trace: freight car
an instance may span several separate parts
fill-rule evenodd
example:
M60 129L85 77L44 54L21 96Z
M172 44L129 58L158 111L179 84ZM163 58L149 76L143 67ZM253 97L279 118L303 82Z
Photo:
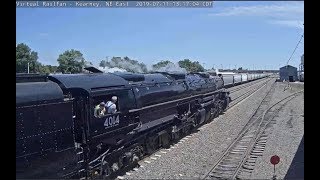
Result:
M230 102L229 93L223 86L223 80L217 76L211 76L206 73L192 73L188 74L168 73L138 74L122 73L106 74L96 73L92 74L80 74L37 76L25 76L17 75L16 92L16 179L47 178L82 178L107 177L118 170L138 161L145 155L151 153L158 148L166 146L171 142L188 133L193 129L214 118L224 111ZM108 101L113 96L118 96L117 112L113 114L107 114L101 117L94 116L94 109L99 103Z
M249 74L243 73L239 74L231 73L227 73L225 74L213 72L207 72L210 74L218 74L218 76L222 77L224 83L224 87L226 88L234 86L245 83L259 79L263 78L268 77L272 74L268 73L258 74Z

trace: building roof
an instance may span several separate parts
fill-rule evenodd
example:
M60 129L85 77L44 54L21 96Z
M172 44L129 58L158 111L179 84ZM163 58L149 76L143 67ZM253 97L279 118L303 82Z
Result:
M280 68L281 69L287 68L291 68L298 69L296 67L289 65L287 65Z

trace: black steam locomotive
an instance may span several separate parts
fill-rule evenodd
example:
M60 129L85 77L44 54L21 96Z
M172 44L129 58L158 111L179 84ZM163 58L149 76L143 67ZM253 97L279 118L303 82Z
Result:
M43 76L39 75L16 75L16 179L23 179L39 178L43 179L52 178L82 178L107 177L121 169L126 167L138 161L145 155L153 152L160 147L164 147L173 141L188 133L193 129L217 116L226 109L230 100L228 91L223 88L222 78L204 73L191 73L187 74L169 73L135 74L127 73L94 73L90 74L71 74ZM94 110L97 104L110 100L112 96L118 96L117 112L100 117L94 116Z

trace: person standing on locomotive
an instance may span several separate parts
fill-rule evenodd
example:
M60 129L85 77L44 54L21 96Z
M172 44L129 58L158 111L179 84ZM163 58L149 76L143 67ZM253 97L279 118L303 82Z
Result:
M117 111L116 103L117 101L117 96L113 96L111 99L111 101L108 101L106 105L107 109L107 113L110 114L116 113Z

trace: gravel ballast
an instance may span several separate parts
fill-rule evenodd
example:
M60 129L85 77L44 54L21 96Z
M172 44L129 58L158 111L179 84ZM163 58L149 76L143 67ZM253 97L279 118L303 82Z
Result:
M244 88L231 93L230 92L230 97L233 99L235 99L241 96L250 90L255 90L259 88L260 87L262 87L260 86L269 80L267 79L261 79L263 80L259 80L255 82L251 82L251 84L247 84L246 86L243 86ZM230 90L229 88L228 90ZM253 83L255 84L252 84Z
M251 176L246 178L255 179L268 179L272 178L274 169L272 164L270 162L270 158L274 155L280 156L280 161L278 165L276 165L276 173L277 179L284 179L295 155L304 133L304 95L302 94L292 100L279 112L278 116L275 117L276 123L273 127L273 129L268 137L266 148L264 151L263 156L258 159L256 163L255 168ZM304 87L300 85L298 86L292 85L292 88L284 90L287 85L283 83L277 83L277 88L274 95L273 103L293 93L301 90ZM301 178L300 176L295 178Z

